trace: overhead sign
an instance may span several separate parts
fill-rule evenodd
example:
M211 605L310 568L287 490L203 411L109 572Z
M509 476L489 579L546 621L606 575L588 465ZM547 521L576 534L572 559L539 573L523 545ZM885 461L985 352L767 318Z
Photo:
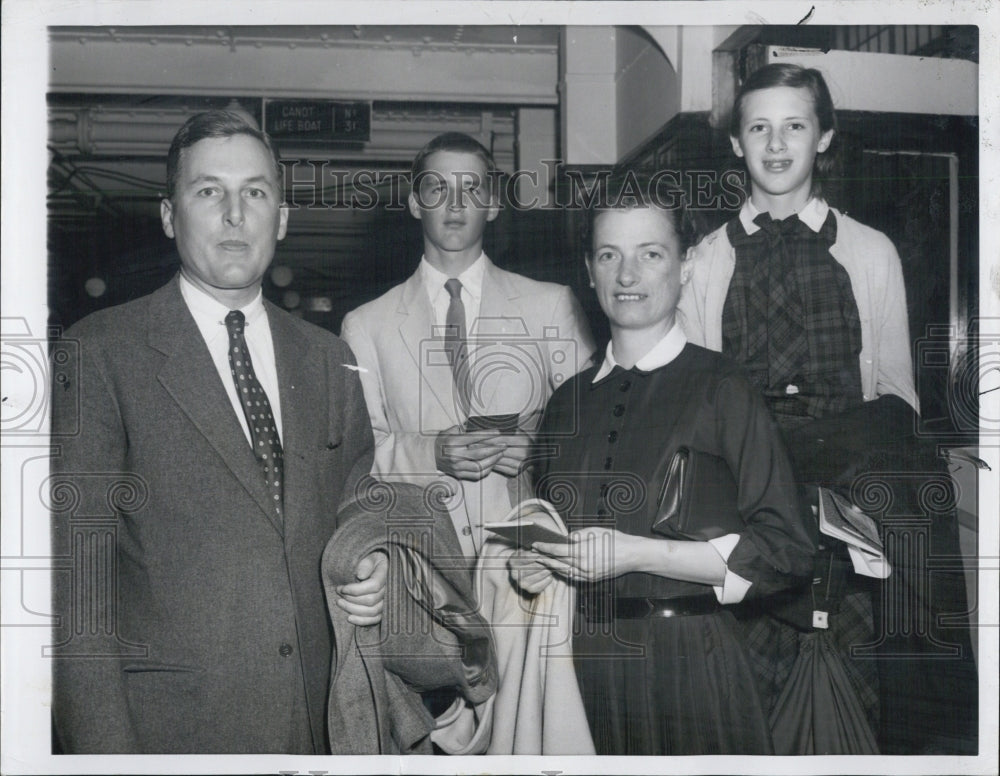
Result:
M292 139L298 141L333 142L366 142L370 140L371 115L371 102L293 100L264 100L264 119L265 131L276 139Z

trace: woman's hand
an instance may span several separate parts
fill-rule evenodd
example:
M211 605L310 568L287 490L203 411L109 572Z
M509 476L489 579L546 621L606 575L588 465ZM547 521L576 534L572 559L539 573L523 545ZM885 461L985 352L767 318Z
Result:
M591 527L570 532L568 544L537 542L532 545L533 554L540 564L570 581L591 582L614 577L637 571L646 571L647 559L659 540L629 534L610 528Z
M723 585L727 572L726 562L713 545L706 541L683 541L637 536L607 528L591 527L571 532L569 544L536 542L532 547L540 562L553 572L573 581L591 582L635 572L649 573L674 579L715 586Z
M508 557L507 563L511 580L515 587L523 592L530 594L538 594L548 587L554 579L553 572L541 562L541 557L538 553L526 550L517 550Z

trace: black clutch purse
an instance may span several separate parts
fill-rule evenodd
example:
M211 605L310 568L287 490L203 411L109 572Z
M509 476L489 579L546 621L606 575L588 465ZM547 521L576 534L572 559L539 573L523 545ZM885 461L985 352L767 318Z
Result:
M737 507L737 483L725 460L715 455L680 447L669 462L657 503L657 514L652 526L652 531L670 539L689 540L708 540L729 534L742 532L745 526Z

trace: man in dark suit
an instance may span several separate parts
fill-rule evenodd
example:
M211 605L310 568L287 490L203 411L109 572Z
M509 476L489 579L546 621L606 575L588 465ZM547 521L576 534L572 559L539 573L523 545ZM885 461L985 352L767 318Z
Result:
M325 710L333 645L321 579L320 556L336 525L336 512L372 467L373 439L352 353L339 338L283 312L261 298L261 280L288 225L280 164L268 137L238 115L220 111L193 116L175 136L168 155L168 198L161 201L162 228L176 243L182 264L179 275L152 295L91 315L68 331L65 338L78 342L78 361L57 369L53 405L53 553L68 560L53 578L59 625L54 653L54 749L65 753L272 752L311 754L329 752ZM358 625L379 622L386 577L385 555L374 553L358 561L357 582L341 587L338 602Z

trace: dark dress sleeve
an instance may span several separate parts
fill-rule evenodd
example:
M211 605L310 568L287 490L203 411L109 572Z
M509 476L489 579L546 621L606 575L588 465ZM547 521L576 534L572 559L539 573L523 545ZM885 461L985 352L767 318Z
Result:
M734 370L720 380L715 399L715 432L719 445L738 483L738 508L747 526L727 560L728 570L751 582L747 598L765 596L799 583L811 574L818 533L816 522L802 504L786 448L762 400L742 375Z

